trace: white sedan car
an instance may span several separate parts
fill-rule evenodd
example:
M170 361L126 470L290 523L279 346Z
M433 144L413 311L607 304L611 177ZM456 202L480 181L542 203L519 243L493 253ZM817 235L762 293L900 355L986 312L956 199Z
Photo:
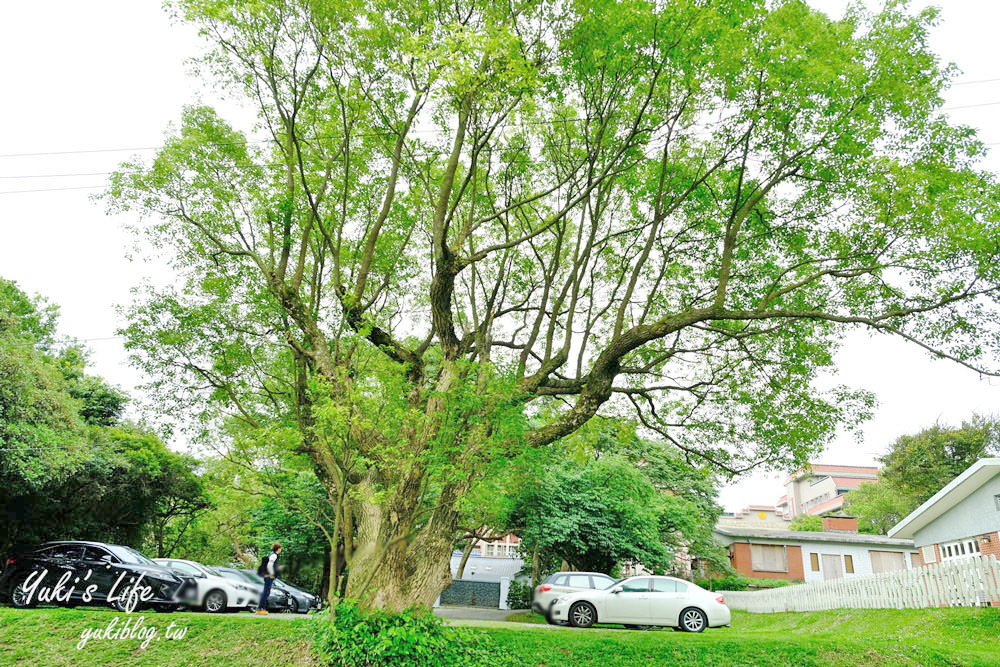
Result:
M212 613L224 612L230 609L241 609L255 606L259 601L251 585L236 582L223 576L215 569L194 561L172 558L166 559L152 559L157 563L185 575L194 577L197 585L197 599L196 604L206 611Z
M671 577L655 576L641 576L625 579L606 589L585 591L565 595L557 599L550 612L554 621L567 621L573 626L587 628L596 623L623 624L627 626L668 626L689 632L702 632L705 628L730 625L730 611L721 595L707 591L692 583Z

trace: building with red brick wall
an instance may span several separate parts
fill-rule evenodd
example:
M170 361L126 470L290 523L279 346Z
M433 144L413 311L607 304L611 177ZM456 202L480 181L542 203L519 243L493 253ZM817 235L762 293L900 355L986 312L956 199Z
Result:
M922 561L911 540L875 535L857 534L857 519L851 517L825 517L823 532L812 532L751 528L740 526L717 524L714 531L716 539L727 546L731 563L736 571L747 577L807 582L842 579L920 567Z
M977 461L928 500L888 531L889 536L913 539L921 554L924 564L953 561L988 556L1000 557L1000 458L989 458ZM994 606L1000 607L1000 599L988 601Z

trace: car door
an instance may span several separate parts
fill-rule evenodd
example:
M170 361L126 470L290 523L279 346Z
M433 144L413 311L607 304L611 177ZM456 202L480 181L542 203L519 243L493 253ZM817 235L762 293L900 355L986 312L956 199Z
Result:
M599 621L611 623L644 624L649 623L650 605L650 594L649 589L651 581L649 577L640 577L625 580L609 592L604 599L604 608L603 613L599 613ZM620 588L619 592L613 592Z
M112 565L117 559L107 550L91 545L87 545L84 550L84 554L81 564L84 576L88 571L90 575L86 582L87 586L97 586L90 595L93 600L106 600L112 586L115 582L118 572Z
M56 604L64 604L68 602L67 595L70 589L75 587L73 598L77 597L79 585L75 580L78 576L82 577L77 571L77 567L81 560L83 553L83 546L79 544L59 544L44 551L39 563L48 571L39 588L40 592L43 587L49 589L44 596L39 592L38 601ZM62 586L56 589L59 582L63 582ZM49 592L51 592L52 598L47 600Z
M687 584L667 577L653 577L650 593L650 625L660 625L677 626L680 613L687 601Z

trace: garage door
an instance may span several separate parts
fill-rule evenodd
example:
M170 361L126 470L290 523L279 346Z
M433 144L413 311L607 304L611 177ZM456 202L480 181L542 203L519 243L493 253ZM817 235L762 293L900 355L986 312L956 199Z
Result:
M870 553L873 574L902 570L906 569L904 553L896 552L877 551L871 550Z

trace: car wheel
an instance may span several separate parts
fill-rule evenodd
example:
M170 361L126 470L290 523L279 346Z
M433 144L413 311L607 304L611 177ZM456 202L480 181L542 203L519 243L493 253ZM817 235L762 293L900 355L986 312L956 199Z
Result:
M290 613L299 613L298 603L294 599L290 601L290 606L286 611Z
M684 631L698 633L704 631L708 624L707 617L703 611L694 607L690 607L682 611L680 617L681 627Z
M596 609L589 602L578 602L571 607L569 613L570 624L575 627L584 628L589 628L596 622L597 618Z
M115 610L121 613L128 613L127 605L126 600L123 600L120 596L110 603L110 606ZM136 608L138 610L138 604Z
M33 598L29 601L29 592L25 586L27 578L25 576L14 588L11 594L11 602L14 607L22 609L34 607L37 601Z
M203 601L204 610L210 613L221 613L225 611L227 607L227 596L222 590L215 589L207 593Z

